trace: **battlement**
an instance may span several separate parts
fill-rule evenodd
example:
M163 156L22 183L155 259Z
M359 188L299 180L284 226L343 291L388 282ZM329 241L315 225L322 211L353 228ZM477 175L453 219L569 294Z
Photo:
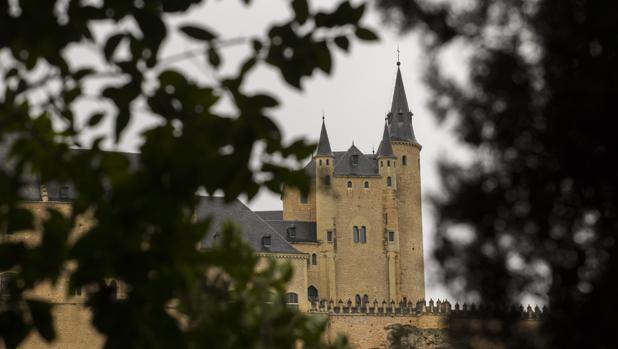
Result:
M448 300L438 300L435 302L431 298L429 302L421 300L413 304L410 300L406 303L404 299L396 303L393 299L389 302L385 300L355 304L349 299L345 302L341 299L337 301L323 299L318 301L311 301L311 306L309 311L313 313L334 314L355 314L373 316L414 316L429 315L476 318L505 316L525 320L537 320L545 317L548 313L548 307L539 308L538 306L533 307L529 305L526 308L522 305L517 306L513 305L507 307L471 304L464 303L460 306L457 302L453 307Z

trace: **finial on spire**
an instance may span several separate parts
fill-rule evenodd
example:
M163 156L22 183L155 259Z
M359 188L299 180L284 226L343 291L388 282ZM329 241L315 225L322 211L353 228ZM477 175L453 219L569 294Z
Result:
M397 61L396 65L399 66L400 66L400 55L399 44L397 47Z
M322 119L324 122L325 118L325 114L323 109L322 111Z

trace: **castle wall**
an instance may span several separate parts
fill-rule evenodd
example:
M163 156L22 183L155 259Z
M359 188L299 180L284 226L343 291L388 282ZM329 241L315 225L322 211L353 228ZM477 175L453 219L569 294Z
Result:
M388 267L385 248L384 228L382 218L382 193L383 187L381 177L336 177L333 183L338 199L336 210L336 227L337 231L336 252L337 299L354 300L356 294L362 296L366 294L370 300L388 298ZM366 227L367 237L367 243L354 243L353 238L353 226ZM347 188L347 183L350 179L353 185L351 189ZM369 188L364 188L364 181L369 181Z
M407 143L393 142L394 151L398 158L396 170L397 176L397 195L399 238L400 260L401 298L405 297L413 302L425 298L424 266L421 199L420 164L420 147ZM406 165L403 165L402 158L405 154L406 158Z
M295 188L285 188L283 195L283 220L316 221L316 192L315 187L313 184L307 197L307 203L301 203L301 195L299 190Z

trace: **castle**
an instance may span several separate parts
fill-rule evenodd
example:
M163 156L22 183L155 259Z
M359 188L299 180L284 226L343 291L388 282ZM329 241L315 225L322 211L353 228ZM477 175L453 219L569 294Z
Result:
M459 314L463 318L478 312L475 308L453 306L448 302L425 302L425 295L421 209L420 164L421 146L415 137L401 72L397 62L397 73L390 111L387 115L380 145L376 153L365 154L353 145L346 151L332 151L326 127L323 119L317 151L305 168L312 181L309 192L304 194L293 188L284 188L282 211L252 211L238 200L228 203L217 197L201 197L196 213L197 218L213 217L213 231L203 240L202 247L207 248L215 242L224 220L232 220L241 228L246 239L257 255L291 263L295 271L287 290L286 299L289 304L316 316L329 316L326 338L333 339L339 332L348 335L354 347L369 348L385 346L388 331L403 331L415 341L431 336L431 341L448 348L444 329L448 327L444 314ZM53 303L59 339L49 347L36 336L30 336L22 348L54 347L65 348L101 347L103 340L89 324L90 313L82 306L86 295L68 292L66 282L58 282L55 287L41 286L33 292ZM73 186L54 183L42 183L31 177L22 192L25 206L37 217L43 217L48 207L69 214L76 195ZM529 308L515 309L523 319L541 318L542 312ZM0 272L0 289L11 272ZM139 154L125 154L132 163L137 164ZM3 150L0 145L0 164L6 163ZM25 237L31 243L36 243L36 236ZM90 223L84 221L83 230ZM537 326L524 323L524 327Z

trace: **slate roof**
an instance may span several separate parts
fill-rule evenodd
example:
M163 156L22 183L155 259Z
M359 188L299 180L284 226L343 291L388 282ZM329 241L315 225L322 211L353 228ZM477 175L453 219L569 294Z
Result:
M377 161L362 153L356 146L352 145L346 152L335 158L334 175L339 176L379 176ZM354 162L355 155L357 158L357 163Z
M257 215L265 221L278 220L283 220L283 211L254 211Z
M333 152L332 152L328 136L325 125L324 118L323 119L320 136L318 144L317 149L316 155L329 156L333 156Z
M381 142L377 152L377 156L394 157L394 153L390 139L390 135L388 130L388 126L385 124L382 141Z
M292 246L278 231L268 224L254 212L237 199L229 203L225 203L222 197L208 197L202 196L198 205L197 211L197 215L200 219L209 216L213 218L211 232L216 232L220 230L224 221L230 220L239 225L242 230L245 237L250 245L255 251L260 252L301 253ZM210 233L203 241L204 246L212 246L215 233ZM271 235L271 248L265 248L262 243L262 237L266 235Z
M316 222L300 221L291 221L275 220L265 221L276 230L278 231L281 236L285 237L287 241L292 243L297 242L317 242L317 229ZM296 232L295 238L290 237L287 230L290 228L295 228Z
M412 113L409 108L401 74L401 72L398 65L393 98L390 111L388 114L388 118L389 132L392 140L403 141L418 144L418 142L415 137L412 125Z

